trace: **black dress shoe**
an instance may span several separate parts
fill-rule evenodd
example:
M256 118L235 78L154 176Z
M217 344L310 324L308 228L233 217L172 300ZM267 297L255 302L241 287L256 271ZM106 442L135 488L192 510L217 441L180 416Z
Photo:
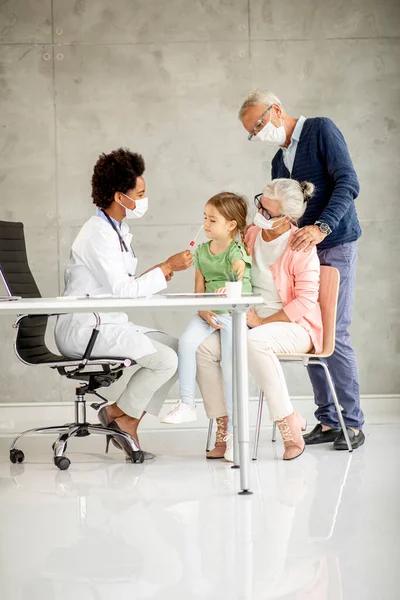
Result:
M317 424L311 432L303 436L306 445L310 445L326 443L330 443L334 442L340 433L340 430L335 429L331 429L326 431L322 431L322 424Z
M353 449L356 449L365 443L365 436L361 429L357 435L352 429L347 427L347 430L351 445ZM337 450L348 450L347 444L342 430L339 435L334 442L333 446Z

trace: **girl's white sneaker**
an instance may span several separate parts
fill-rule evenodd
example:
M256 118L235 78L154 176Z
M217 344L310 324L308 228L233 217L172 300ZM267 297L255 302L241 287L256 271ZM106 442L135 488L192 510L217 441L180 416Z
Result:
M224 438L224 442L226 442L226 450L224 456L224 457L226 461L233 462L233 434L228 432L226 436Z
M166 416L162 418L160 422L166 424L178 424L192 422L196 421L197 417L196 406L192 407L184 403L180 402L172 408L170 412Z

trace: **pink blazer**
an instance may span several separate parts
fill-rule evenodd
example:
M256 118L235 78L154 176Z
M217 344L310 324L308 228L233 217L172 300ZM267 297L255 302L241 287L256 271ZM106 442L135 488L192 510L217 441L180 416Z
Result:
M320 270L320 263L315 247L309 252L296 252L292 250L290 244L293 237L298 228L292 225L288 244L282 256L270 268L283 305L283 309L290 321L295 322L304 327L311 337L316 353L321 353L323 346L323 327L320 306L318 302ZM261 229L253 225L246 233L246 242L250 253L253 254L254 244Z

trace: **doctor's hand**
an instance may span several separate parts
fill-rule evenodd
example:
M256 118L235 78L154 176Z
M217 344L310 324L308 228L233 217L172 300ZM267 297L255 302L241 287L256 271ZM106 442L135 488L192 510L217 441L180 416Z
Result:
M188 249L184 251L174 255L167 259L166 263L169 265L172 271L180 271L188 269L193 263L193 258L191 253Z
M159 267L162 271L165 277L166 281L170 281L173 275L173 271L171 267L168 263L169 262L165 262L157 266L159 266Z

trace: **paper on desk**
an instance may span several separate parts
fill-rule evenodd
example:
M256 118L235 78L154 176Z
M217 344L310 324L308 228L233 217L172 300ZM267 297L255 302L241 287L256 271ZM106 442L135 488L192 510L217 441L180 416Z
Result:
M217 293L219 294L213 293L196 293L192 292L190 293L181 293L161 294L156 296L161 297L171 298L188 297L195 298L212 297L222 297L227 295L224 293Z
M100 299L113 298L115 297L111 294L99 294L97 295L93 294L95 295L74 296L63 296L57 297L57 300L81 300L96 299Z

